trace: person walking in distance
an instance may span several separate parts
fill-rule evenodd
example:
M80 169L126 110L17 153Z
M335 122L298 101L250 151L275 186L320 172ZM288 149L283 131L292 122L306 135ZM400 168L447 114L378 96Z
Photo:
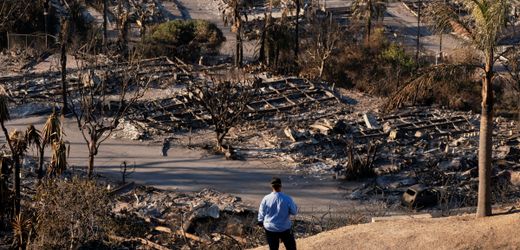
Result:
M291 197L281 192L282 184L280 178L272 177L271 184L273 192L265 196L261 202L259 209L258 220L258 225L263 227L265 230L266 237L270 250L278 250L280 241L281 240L287 250L296 250L296 244L294 236L291 229L290 215L297 215L297 207Z
M170 146L170 140L167 138L166 137L163 141L162 150L162 156L166 157L167 156L169 155L167 153L170 148L171 144Z

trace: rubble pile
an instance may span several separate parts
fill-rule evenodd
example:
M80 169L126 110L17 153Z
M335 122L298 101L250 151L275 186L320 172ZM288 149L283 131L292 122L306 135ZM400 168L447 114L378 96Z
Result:
M470 112L458 112L432 107L415 107L403 109L393 114L383 114L374 107L372 99L362 95L351 97L324 84L313 82L300 78L284 78L277 80L269 79L261 83L253 101L249 103L244 114L245 123L232 129L227 139L234 145L238 154L249 157L274 157L293 167L295 171L328 178L349 179L375 175L374 182L351 191L349 197L355 199L365 199L381 193L396 199L411 186L417 184L447 192L453 198L470 201L476 197L477 170L478 129L480 117ZM192 68L179 61L173 62L165 57L143 61L136 65L116 65L72 71L70 88L84 83L82 76L88 75L88 82L94 82L102 69L115 74L122 74L129 70L138 70L137 76L150 77L169 89L172 93L142 99L130 109L121 124L125 126L119 136L134 139L142 139L152 136L173 133L178 137L189 131L191 144L191 130L207 130L210 116L200 107L191 102L184 84L204 79L203 71L215 72L216 68ZM518 122L497 117L495 121L493 156L495 168L494 181L520 185L519 160L520 131ZM0 79L7 84L12 98L19 101L46 100L59 91L59 73L45 76L38 74L6 77ZM202 138L207 141L205 133Z
M383 192L391 201L396 201L411 185L420 184L429 189L437 189L454 200L470 203L476 197L477 175L477 156L480 116L470 112L459 112L432 107L416 107L406 108L392 114L384 114L378 111L370 112L353 112L361 108L353 106L366 101L352 100L325 86L297 78L288 78L280 80L264 82L260 91L245 113L246 123L233 129L228 137L237 147L239 153L251 157L276 157L297 171L322 177L331 177L348 180L366 176L374 176L374 182L354 190L348 197L355 199L366 199ZM203 110L189 102L186 92L180 91L175 97L143 102L132 109L129 119L151 134L176 133L206 128L209 117ZM517 176L516 170L520 169L519 142L519 123L498 117L495 122L494 151L495 172L493 179L499 182L512 184Z
M425 107L426 108L410 108L391 115L381 115L366 113L360 116L354 116L332 119L322 119L308 126L285 127L277 138L277 145L281 150L278 156L281 160L292 162L297 170L316 175L330 174L337 178L344 177L347 167L355 163L369 164L373 171L376 180L369 185L364 185L351 193L349 197L355 199L367 199L382 192L392 202L397 202L402 194L411 186L419 183L428 187L438 189L442 194L449 195L451 200L470 203L476 196L478 182L477 173L478 125L480 116L468 113ZM497 132L494 138L494 182L504 184L509 188L517 189L515 179L520 168L520 128L518 122L497 118L495 122ZM516 192L510 192L508 196L515 196ZM505 185L493 185L504 189ZM370 150L375 144L375 152Z
M76 69L69 69L67 78L68 82L69 92L74 93L73 90L82 85L96 84L108 75L114 79L131 71L137 76L143 78L150 78L155 82L160 84L164 81L171 81L171 79L180 79L187 78L188 76L178 63L173 62L166 57L143 60L137 63L110 63L99 65L94 65ZM61 94L61 73L57 71L55 72L33 73L2 77L0 79L5 85L11 100L18 104L41 102L49 103Z
M331 90L322 85L317 85L303 79L295 78L289 78L278 81L265 82L252 102L248 106L244 116L248 122L253 122L258 126L266 127L281 123L306 121L331 116L344 111L336 108L342 103ZM179 91L176 96L152 101L144 100L138 104L133 106L129 112L128 119L133 122L146 123L151 131L174 132L206 127L207 122L211 117L200 107L195 106L188 98L186 91Z
M341 179L349 172L349 166L361 164L371 169L375 178L371 185L365 185L350 194L350 198L363 199L382 193L397 202L400 196L412 185L421 184L430 189L436 188L452 200L470 203L476 196L477 174L477 160L479 115L468 112L458 112L431 107L416 107L404 109L394 114L370 113L352 113L353 108L347 104L355 105L355 102L329 89L310 84L304 80L290 78L283 81L267 82L256 100L250 106L246 116L248 123L233 130L230 137L241 137L237 141L241 153L251 157L275 157L294 167L296 171L321 176L331 176ZM146 108L151 117L137 119L159 130L173 132L185 126L192 128L203 128L206 117L202 111L190 106L186 98L181 95L176 98L154 103ZM520 168L518 149L520 143L518 122L497 118L495 122L496 130L494 149L495 170L493 180L511 184L517 175L516 170Z
M439 190L444 199L462 206L473 203L476 198L478 183L477 169L478 165L477 155L478 147L478 128L479 116L444 110L430 110L417 113L422 119L410 123L410 115L406 120L400 115L380 120L383 122L382 132L371 134L363 133L357 138L375 140L379 147L374 171L377 176L373 185L367 185L354 191L349 197L356 199L365 198L377 193L384 193L389 199L397 202L401 194L414 184L423 184L429 189ZM518 188L511 180L510 176L515 175L520 166L520 154L514 152L519 148L520 140L518 133L520 125L516 122L508 121L498 118L496 122L496 132L493 148L496 153L493 157L494 161L493 186L497 189L495 199L507 199L518 194ZM508 197L497 197L501 195L505 195L504 188L509 188Z
M107 236L110 246L119 248L124 247L142 249L247 249L266 244L263 229L257 225L257 211L238 197L210 189L205 189L195 193L184 193L135 184L134 182L122 184L113 179L101 176L96 176L96 182L102 190L106 187L111 209L106 220L111 226ZM352 223L367 222L371 215L370 211L366 213L354 212L352 216L357 218L356 222L352 222L348 216L339 216L326 219L324 214L319 221L313 216L303 215L297 216L294 222L295 228L294 232L297 238L305 237ZM34 167L36 163L32 157L26 157L24 161L22 172L22 207L29 207L33 205L33 199L37 194L37 186L38 180ZM65 181L72 180L78 177L82 179L87 177L85 171L69 169L59 178ZM13 241L10 235L0 235L7 242Z
M251 246L257 241L251 233L255 226L255 212L242 203L240 198L209 189L205 189L195 194L188 194L162 190L144 186L136 186L131 183L112 191L113 196L117 196L113 211L117 217L131 218L135 217L134 221L140 221L147 226L140 235L148 240L168 248L180 248L186 245L198 248L211 245L228 244L230 240L234 243L238 242L242 246Z
M234 196L211 189L204 189L196 193L187 193L158 189L148 186L138 185L132 182L121 185L117 181L100 176L95 181L102 187L107 187L112 209L109 220L113 220L117 225L116 230L108 235L112 243L116 243L120 247L124 246L132 248L140 246L146 249L184 249L188 246L195 249L211 249L249 248L264 244L261 229L256 226L256 211L247 204L243 203L239 197ZM34 167L36 163L31 157L25 159L22 171L22 207L30 207L36 192L36 188L38 181ZM76 177L87 178L86 173L80 170L67 170L61 178L65 180L71 180Z
M22 65L27 65L25 64L36 56L34 56L35 52L28 50L23 50L17 49L19 50L4 51L0 52L0 70L3 75L11 75L15 72L23 71Z

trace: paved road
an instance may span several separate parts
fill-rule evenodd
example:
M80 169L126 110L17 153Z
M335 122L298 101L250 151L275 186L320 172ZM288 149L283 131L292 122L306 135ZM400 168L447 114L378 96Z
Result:
M295 197L296 201L304 211L326 211L331 208L348 206L354 204L342 197L343 192L338 187L338 183L331 179L321 180L317 178L295 174L290 171L285 170L274 161L264 162L258 160L242 161L227 161L219 156L209 155L201 150L192 150L180 147L171 148L167 157L161 157L161 143L155 143L113 139L109 139L100 148L100 152L96 159L96 173L110 176L120 179L120 164L124 161L136 165L136 172L129 178L139 183L147 184L166 189L173 189L185 192L196 192L208 187L242 197L245 201L254 206L258 206L262 197L270 191L269 182L272 176L280 176L284 183L284 188L287 193ZM70 167L85 168L88 161L88 154L87 147L78 129L72 120L67 120L65 126L66 140L70 141L71 149L69 160ZM9 130L15 129L24 130L30 123L41 129L46 117L30 117L10 121L7 126ZM1 135L0 139L3 143L6 139ZM50 156L50 151L45 155Z
M399 2L392 2L387 4L387 11L383 23L387 29L394 32L394 39L412 49L416 48L417 22L417 17L412 14L408 9L406 9L402 3L398 1ZM425 52L433 55L439 53L439 42L440 36L430 32L423 23L420 30L421 36L421 47ZM449 54L463 46L461 40L449 34L445 34L443 37L443 52ZM324 3L327 8L331 8L346 7L352 4L352 0L325 0Z
M417 17L412 14L409 10L405 8L401 2L388 3L387 13L385 17L384 25L395 32L396 40L401 41L406 45L415 48L416 44L417 26ZM426 25L423 23L420 30L421 35L421 39L420 41L422 49L431 54L437 54L439 51L439 44L440 36L432 33L428 30ZM450 34L445 34L443 37L443 52L449 54L458 49L463 47L462 41Z

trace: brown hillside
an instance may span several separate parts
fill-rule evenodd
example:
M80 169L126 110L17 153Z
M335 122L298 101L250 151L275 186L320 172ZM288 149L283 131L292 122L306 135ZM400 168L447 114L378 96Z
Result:
M520 213L505 215L499 215L487 218L477 219L471 215L442 218L389 221L349 226L326 232L307 238L297 240L298 249L324 249L328 250L343 249L448 249L520 249L520 238L518 234L520 230ZM268 249L266 246L257 249Z

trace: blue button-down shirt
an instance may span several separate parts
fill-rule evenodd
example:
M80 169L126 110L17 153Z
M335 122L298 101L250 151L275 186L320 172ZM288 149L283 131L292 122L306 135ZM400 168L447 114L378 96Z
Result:
M259 208L258 221L263 223L265 229L272 232L282 232L287 230L291 228L290 215L297 215L297 206L293 201L291 197L281 192L273 192L264 197L261 203Z

